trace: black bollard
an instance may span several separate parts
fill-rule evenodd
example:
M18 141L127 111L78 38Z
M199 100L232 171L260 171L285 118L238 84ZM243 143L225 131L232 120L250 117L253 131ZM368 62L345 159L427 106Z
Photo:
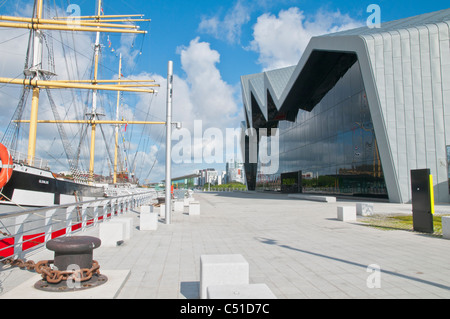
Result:
M67 270L70 265L76 265L81 269L89 269L92 267L93 255L93 250L101 245L101 240L95 237L81 236L76 236L74 237L62 237L51 240L46 245L47 249L55 252L54 263L58 270L63 271Z
M46 245L47 249L55 252L53 263L53 270L46 266L45 271L40 270L43 274L43 279L35 283L34 287L39 290L54 292L74 291L92 288L102 285L108 281L107 277L99 273L98 269L98 265L93 259L93 250L101 245L101 240L95 237L81 236L75 236L73 237L62 237L51 240ZM68 275L64 277L68 279L61 280L63 273L79 270L87 274L84 279L78 281ZM43 262L48 263L48 261Z

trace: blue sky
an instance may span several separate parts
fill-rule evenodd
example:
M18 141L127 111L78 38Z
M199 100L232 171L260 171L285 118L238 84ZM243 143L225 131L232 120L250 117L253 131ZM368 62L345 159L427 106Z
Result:
M160 93L156 97L124 95L122 117L132 119L164 120L165 88L168 61L173 60L175 73L174 100L174 120L183 122L184 129L176 134L175 138L191 138L193 154L197 147L204 148L210 143L204 139L196 144L193 134L195 121L202 120L203 130L210 128L238 128L243 117L240 87L240 76L291 65L297 63L311 36L357 27L364 26L369 15L366 8L372 3L380 5L382 22L389 21L448 8L448 1L441 0L425 1L410 0L392 1L349 1L263 0L259 1L239 0L228 1L134 0L103 0L103 10L105 14L144 14L153 21L140 24L149 34L137 37L109 35L110 48L107 35L102 35L101 41L103 45L102 55L101 74L103 78L114 78L117 74L119 52L124 55L123 75L133 78L154 79L161 84ZM131 152L139 152L137 164L141 180L159 181L164 178L164 146L161 142L164 127L128 129L122 133L131 147ZM16 76L22 72L24 55L16 53L25 51L27 39L26 32L16 33L0 30L0 76ZM79 71L57 70L59 77L89 74L89 58L92 54L92 35L76 35L70 48L66 46L66 54L72 50L78 54ZM40 156L50 158L48 153L60 154L53 166L62 171L64 159L56 137L56 129L42 130L38 132L41 136ZM0 90L1 128L2 132L12 115L11 104L17 104L19 92L14 92L10 86L2 86ZM20 0L0 0L0 14L30 15L32 1ZM223 170L227 159L225 153L223 163L210 162L173 164L173 176L179 176L191 173L196 169L211 167ZM82 15L94 14L96 0L56 0L44 2L56 3L61 14L69 3L80 5ZM111 115L115 99L113 94L106 94L101 97L107 115ZM105 173L105 150L99 149L96 159L96 170ZM61 49L55 48L59 43L59 34L52 34L56 60L63 64ZM62 106L68 97L62 95L54 97L61 100L61 112L71 115ZM75 129L70 128L68 135L76 136ZM105 128L107 136L111 128ZM131 162L132 155L126 154Z
M404 0L384 1L302 1L294 0L272 1L212 1L204 0L187 2L182 0L156 1L130 1L131 5L124 5L124 10L129 9L136 12L144 12L152 21L150 25L149 47L151 56L151 68L157 73L162 75L165 70L165 62L169 59L174 61L177 74L183 75L177 48L182 45L187 46L192 39L200 36L200 41L210 42L212 50L217 50L220 54L220 62L218 66L225 81L229 83L239 82L239 75L261 72L262 66L257 63L258 53L247 48L253 39L253 28L257 22L257 18L266 13L277 16L280 11L295 7L304 12L307 19L313 17L317 12L321 11L332 13L339 12L363 24L369 15L366 11L368 5L374 3L380 5L382 22L389 21L448 8L448 1L435 0L431 1ZM239 2L248 16L248 20L240 28L241 33L237 41L230 43L226 37L225 32L215 37L199 28L200 23L205 19L217 17L222 23L227 15L232 13ZM109 1L113 7L124 1ZM105 3L106 8L110 5Z

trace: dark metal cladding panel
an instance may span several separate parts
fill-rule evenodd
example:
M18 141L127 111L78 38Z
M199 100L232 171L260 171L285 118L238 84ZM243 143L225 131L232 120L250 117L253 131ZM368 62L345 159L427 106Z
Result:
M411 170L411 183L412 197L413 219L413 227L415 231L430 233L434 233L433 224L433 218L431 206L432 202L430 188L430 169L420 169L418 170Z

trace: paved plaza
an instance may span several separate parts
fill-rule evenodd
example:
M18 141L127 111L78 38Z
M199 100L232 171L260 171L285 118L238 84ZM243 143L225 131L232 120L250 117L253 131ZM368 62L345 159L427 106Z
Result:
M342 222L337 220L336 213L338 205L353 205L357 203L338 199L337 203L322 203L288 198L282 194L250 192L232 192L228 193L195 193L193 197L201 203L201 216L190 216L186 213L178 212L173 213L171 225L166 225L161 218L156 231L139 231L139 211L131 211L125 215L134 217L134 227L131 239L116 248L100 247L94 251L94 257L101 266L101 271L130 270L130 274L116 297L120 299L136 298L157 299L199 299L200 256L206 254L241 254L249 263L250 283L265 283L279 299L342 298L450 298L450 240L404 230L383 230L370 227L360 222ZM0 273L1 289L0 298L36 274L28 271L16 269L5 269ZM375 214L403 214L411 212L411 205L403 205L374 202ZM29 257L34 260L53 259L52 252L44 250ZM450 213L450 207L436 205L436 213ZM96 227L81 235L98 236L98 231Z

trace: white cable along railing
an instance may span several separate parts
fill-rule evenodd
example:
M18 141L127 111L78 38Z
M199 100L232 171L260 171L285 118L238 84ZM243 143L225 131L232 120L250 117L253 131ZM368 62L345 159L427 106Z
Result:
M22 258L27 254L41 248L51 239L63 236L71 236L76 233L85 231L96 226L100 223L119 215L127 212L131 209L141 206L150 202L156 198L157 194L154 190L147 192L137 193L121 196L104 198L95 200L20 211L11 213L0 214L0 263L7 258Z

